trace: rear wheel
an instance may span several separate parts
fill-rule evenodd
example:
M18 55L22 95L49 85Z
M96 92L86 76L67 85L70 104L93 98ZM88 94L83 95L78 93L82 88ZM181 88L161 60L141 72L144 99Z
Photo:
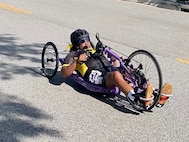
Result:
M54 76L55 76L56 73L59 65L59 58L57 49L55 45L53 44L55 43L49 42L47 43L46 43L42 51L41 64L42 62L42 70L46 77L50 79L51 78Z
M134 69L138 68L139 67L141 72L143 73L146 80L152 85L155 90L153 92L154 97L150 105L147 109L149 110L153 108L157 103L160 98L161 91L162 85L162 75L160 67L155 57L150 53L144 50L138 50L134 52L128 57L128 58L130 62Z

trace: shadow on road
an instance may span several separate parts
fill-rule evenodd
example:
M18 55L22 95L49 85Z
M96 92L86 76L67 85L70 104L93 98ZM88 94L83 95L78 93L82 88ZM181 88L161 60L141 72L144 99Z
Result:
M29 61L35 63L40 63L41 61L40 56L41 58L41 53L43 45L43 44L36 43L30 44L17 44L17 41L20 39L13 36L15 35L7 34L0 34L0 75L1 79L6 80L10 80L14 78L14 75L21 74L19 75L28 74L35 76L39 76L39 75L34 68L31 67L31 64L28 64L26 63L27 66L23 66L22 62L27 61ZM14 63L17 62L17 64ZM20 61L20 65L19 63Z
M48 115L41 110L33 106L24 100L18 98L9 94L5 94L0 88L0 142L19 142L21 138L34 138L39 135L46 135L50 137L61 137L60 132L57 130L49 128L45 125L39 122L46 120L52 119L52 117ZM15 75L22 75L27 74L35 76L42 76L36 69L32 67L31 63L37 63L37 64L41 62L41 52L43 45L38 43L28 44L17 44L20 39L10 34L0 34L0 80L13 80Z
M92 92L88 90L84 87L72 79L70 78L66 78L66 79L61 77L61 75L60 71L58 71L55 76L51 79L50 78L49 82L54 85L62 85L60 84L65 83L70 86L78 92L89 95L92 97L96 98L98 100L110 105L114 108L122 112L126 113L130 113L135 115L139 115L140 113L134 110L133 109L129 103L127 102L123 96L116 96L116 98L115 98L112 96L110 96L103 94Z
M49 128L46 126L41 125L43 124L39 124L39 120L53 119L52 118L52 117L46 114L40 110L34 107L25 101L15 97L16 96L11 96L2 92L0 92L0 141L3 142L19 142L19 138L23 137L27 137L28 138L33 137L33 138L39 135L46 135L52 137L61 137L60 132L57 130Z

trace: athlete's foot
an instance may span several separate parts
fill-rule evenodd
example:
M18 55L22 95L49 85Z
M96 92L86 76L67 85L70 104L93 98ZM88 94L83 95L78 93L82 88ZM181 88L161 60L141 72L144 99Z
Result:
M164 86L162 87L162 91L160 99L158 102L158 104L156 106L160 108L163 107L166 102L169 98L171 95L172 97L172 85L169 83L168 83L164 84Z
M146 101L145 102L145 106L147 109L150 105L152 100L153 94L153 86L150 84L149 84L145 92L145 97Z

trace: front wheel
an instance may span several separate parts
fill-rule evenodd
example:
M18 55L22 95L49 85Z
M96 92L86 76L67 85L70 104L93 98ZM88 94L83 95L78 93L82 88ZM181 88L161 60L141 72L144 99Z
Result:
M41 64L42 62L42 70L46 77L50 79L51 78L54 76L55 76L56 73L59 65L59 58L57 49L55 45L53 44L55 43L49 42L47 43L46 43L42 51Z
M149 83L153 85L154 91L153 95L154 95L153 101L152 99L150 106L147 109L149 110L153 108L157 103L160 98L161 91L162 85L162 75L160 67L155 57L150 53L144 50L138 50L134 52L133 52L128 58L130 62L133 66L133 68L141 67L141 71L144 75L146 80L148 80Z

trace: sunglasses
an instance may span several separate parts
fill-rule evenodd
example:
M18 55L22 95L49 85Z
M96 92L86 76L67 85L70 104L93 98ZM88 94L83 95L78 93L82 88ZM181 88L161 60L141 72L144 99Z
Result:
M78 41L78 45L82 45L81 44L89 41L91 40L87 37L86 37L84 38L83 38Z

